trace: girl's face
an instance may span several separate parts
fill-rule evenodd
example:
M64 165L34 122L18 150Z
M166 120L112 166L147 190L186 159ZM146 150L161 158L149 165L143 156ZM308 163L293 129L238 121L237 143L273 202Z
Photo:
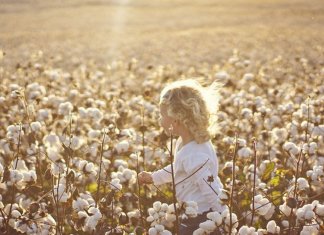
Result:
M173 132L174 130L175 119L169 116L167 112L167 106L165 105L160 105L160 124L163 128L166 133L169 134L170 134L170 128L173 128Z

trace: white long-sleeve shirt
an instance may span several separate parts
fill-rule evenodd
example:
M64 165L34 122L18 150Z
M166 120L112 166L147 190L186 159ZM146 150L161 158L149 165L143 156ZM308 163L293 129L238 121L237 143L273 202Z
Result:
M219 195L220 191L223 186L218 176L218 161L216 153L211 141L200 144L194 141L188 143L179 149L179 145L181 144L181 137L177 141L175 148L175 159L173 164L174 168L177 200L182 202L191 201L195 201L198 206L198 213L202 213L210 210L222 212L223 207L219 202L218 196L212 191L211 186ZM172 182L171 168L171 164L159 170L152 173L153 183L156 185ZM213 176L214 180L210 186L206 183L209 176Z

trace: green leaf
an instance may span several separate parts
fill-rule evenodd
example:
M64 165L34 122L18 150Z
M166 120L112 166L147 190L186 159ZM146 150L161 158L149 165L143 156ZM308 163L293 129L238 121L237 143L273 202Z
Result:
M271 195L271 199L273 200L272 203L277 206L279 206L282 202L282 193L279 191L272 191L270 195Z
M268 181L271 177L271 173L273 172L275 168L275 163L273 162L271 162L267 164L266 167L266 168L261 178L263 182L264 180L265 182Z
M98 186L97 183L90 183L92 184L87 185L87 192L88 190L91 194L92 193L96 192Z
M275 187L279 185L280 183L281 178L279 177L281 176L277 175L271 179L269 183L271 187L272 186Z

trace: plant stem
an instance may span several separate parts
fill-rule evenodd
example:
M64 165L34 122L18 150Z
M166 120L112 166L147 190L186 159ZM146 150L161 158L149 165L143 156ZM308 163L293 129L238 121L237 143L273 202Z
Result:
M102 165L103 151L105 140L106 134L105 130L103 136L103 137L101 145L100 159L99 172L97 187L96 197L95 206L96 208L99 200L99 194L101 183L101 175Z
M230 195L230 204L229 208L230 214L230 225L229 232L231 235L233 225L232 216L233 202L233 198L235 183L235 166L236 160L237 144L237 134L235 134L235 143L233 155L232 172L232 185Z
M254 139L254 170L253 187L252 204L252 210L251 223L250 227L251 226L253 225L253 221L255 212L255 206L254 201L256 185L256 173L257 157L256 146L256 142Z
M177 201L176 198L176 194L175 179L173 163L174 159L173 152L173 138L172 131L170 136L171 140L170 152L171 162L171 169L172 181L173 199L174 208L176 217L176 225L175 227L176 231L176 235L179 234L179 220L176 205Z
M144 218L142 208L142 206L140 190L141 189L140 186L138 178L139 172L140 171L139 166L139 155L136 151L137 160L136 175L137 179L137 183L138 197L138 204L141 220L141 224L143 228L146 228L146 223L145 225Z

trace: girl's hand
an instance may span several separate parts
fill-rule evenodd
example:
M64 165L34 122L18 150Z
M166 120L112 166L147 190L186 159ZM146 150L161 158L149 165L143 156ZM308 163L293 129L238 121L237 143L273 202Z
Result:
M153 182L153 180L150 172L142 171L144 172L140 172L138 175L138 178L139 184L152 184Z

